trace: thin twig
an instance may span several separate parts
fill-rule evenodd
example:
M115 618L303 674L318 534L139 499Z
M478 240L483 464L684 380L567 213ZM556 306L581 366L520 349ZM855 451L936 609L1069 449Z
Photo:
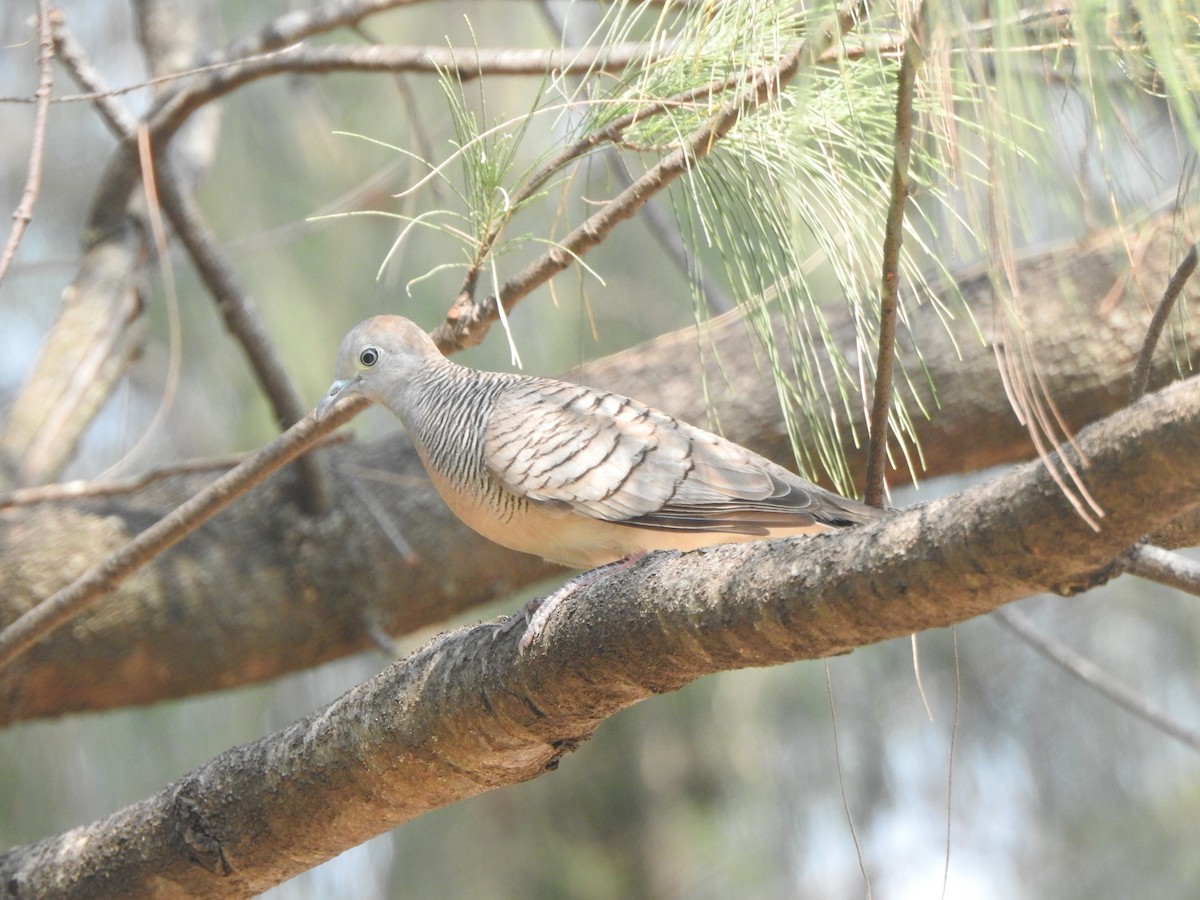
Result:
M1170 280L1150 322L1132 377L1131 392L1131 402L1135 402L1145 394L1148 386L1151 364L1158 341L1176 301L1186 283L1197 267L1197 246L1193 243Z
M619 142L629 128L672 110L711 100L719 94L745 83L747 73L737 73L663 99L640 105L633 111L620 116L561 150L528 176L512 194L509 209L514 211L498 222L479 239L474 261L467 271L460 289L458 304L469 305L473 300L475 285L493 247L511 216L566 166L602 145ZM435 332L434 339L445 354L478 343L486 332L485 327L476 335L469 336L460 343L442 343Z
M913 122L913 98L917 73L922 61L921 40L924 3L912 19L898 75L894 156L890 185L891 193L884 234L879 333L873 399L869 428L869 442L864 497L867 504L882 508L886 498L886 477L888 432L891 404L899 298L900 255L903 237L904 219L910 188L910 164Z
M1156 545L1139 543L1127 550L1119 559L1125 570L1130 574L1166 585L1196 596L1200 596L1200 563Z
M128 494L170 477L229 469L246 459L246 454L232 454L225 456L192 460L179 464L153 469L132 478L96 481L80 480L16 489L0 494L0 509L37 505L56 502L93 499Z
M374 518L385 536L401 558L410 566L419 563L419 558L411 545L405 537L399 525L372 491L355 478L350 478L346 482L360 502Z
M75 81L89 93L79 98L92 101L101 117L115 137L121 140L132 140L138 127L137 120L120 105L112 101L112 97L124 91L110 91L105 88L101 77L89 60L84 50L67 30L65 18L60 9L52 18L52 32L58 59ZM69 98L60 98L56 102L62 102Z
M993 613L993 618L1011 631L1037 652L1132 714L1193 749L1200 750L1200 734L1145 703L1143 698L1108 675L1088 659L1062 643L1040 631L1024 616L1010 609L1000 609Z
M13 224L8 240L0 257L0 283L4 279L31 219L41 183L50 97L53 85L54 42L51 34L50 13L48 0L38 0L39 84L35 94L36 104L26 183L19 204L13 215Z
M227 262L192 197L173 173L173 166L161 156L157 161L159 200L201 278L212 295L228 329L241 347L270 405L278 426L287 427L303 418L309 408L288 375L257 309L243 289L233 269ZM321 512L331 504L330 490L316 458L309 456L299 461L298 466L303 482L304 507L309 512Z
M950 631L952 638L955 673L955 698L948 753L946 809L946 851L944 861L941 900L946 898L951 857L951 847L953 816L953 788L955 755L960 723L960 711L962 692L961 666L957 638L957 627L951 626Z
M94 481L80 480L17 489L0 494L0 509L38 505L48 503L83 500L126 495L142 489L157 482L176 477L231 469L248 458L247 452L220 456L194 459L151 469L139 475L123 479ZM314 448L332 446L347 442L350 437L349 432L338 432L318 441Z
M86 102L109 99L136 91L199 76L216 75L234 70L252 74L254 78L287 73L318 75L345 72L439 74L449 71L466 81L485 76L541 76L549 73L582 74L597 72L620 73L635 60L644 60L651 49L670 49L632 41L598 49L589 47L555 50L539 48L461 48L414 45L404 46L377 44L370 46L327 45L310 47L295 46L185 69L113 89L89 88L87 93L54 97L51 104ZM34 103L35 97L0 96L0 103Z
M745 80L734 98L683 140L675 149L555 245L505 282L499 291L479 303L464 289L432 336L443 352L472 346L481 340L489 325L499 317L501 305L506 310L603 241L617 224L633 216L648 199L666 188L712 150L744 116L752 113L781 91L801 69L807 68L861 17L863 1L843 0L836 12L817 27L775 65L758 71ZM594 146L608 139L595 134L579 144ZM616 122L601 131L611 133Z
M25 613L0 632L0 668L8 664L39 640L108 594L143 565L168 549L284 465L313 447L321 438L365 409L370 402L362 398L355 398L341 403L319 420L309 414L236 467L200 491L114 553L66 586Z

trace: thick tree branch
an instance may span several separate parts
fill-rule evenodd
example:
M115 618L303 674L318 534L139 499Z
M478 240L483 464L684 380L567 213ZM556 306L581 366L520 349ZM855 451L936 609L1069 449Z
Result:
M316 714L255 744L230 751L160 792L101 821L0 856L0 880L18 895L93 898L167 891L198 896L249 896L431 809L542 774L614 712L713 672L833 655L893 637L960 622L1112 563L1138 536L1200 505L1200 388L1192 381L1173 385L1085 430L1076 439L1080 454L1091 462L1084 477L1107 514L1099 534L1080 520L1040 460L954 496L900 512L890 520L833 535L717 547L691 554L656 553L637 566L582 589L552 616L544 636L525 654L517 651L524 621L519 617L446 634Z
M116 552L49 597L40 601L0 633L0 669L54 630L109 593L150 560L166 551L254 486L309 449L331 430L344 423L368 404L360 400L341 405L320 422L310 416L297 423L261 450L166 515Z

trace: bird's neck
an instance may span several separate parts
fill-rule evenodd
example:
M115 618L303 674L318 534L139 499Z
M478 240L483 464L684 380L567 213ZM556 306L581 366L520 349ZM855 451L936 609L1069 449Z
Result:
M417 448L430 465L441 471L473 464L483 458L482 445L488 419L511 376L481 371L459 365L446 360L440 360L437 364L428 366L414 376L405 387L402 396L387 404L401 420Z

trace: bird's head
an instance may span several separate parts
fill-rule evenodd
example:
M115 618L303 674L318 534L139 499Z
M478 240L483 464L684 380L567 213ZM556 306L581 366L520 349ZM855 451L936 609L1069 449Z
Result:
M396 389L412 382L413 376L429 365L431 361L443 359L430 337L412 321L398 316L378 316L359 323L345 337L341 343L335 360L335 379L317 407L316 413L318 418L325 414L341 397L358 394L374 402L385 401Z

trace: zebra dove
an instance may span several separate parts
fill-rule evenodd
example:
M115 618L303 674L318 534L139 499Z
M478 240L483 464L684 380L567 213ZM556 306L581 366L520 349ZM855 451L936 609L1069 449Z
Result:
M688 550L721 543L817 532L873 521L884 512L826 491L745 448L622 395L550 379L475 370L446 360L426 333L408 319L380 315L359 324L341 342L336 361L336 379L317 408L318 417L344 395L359 394L390 409L404 424L439 494L460 520L493 542L573 568L591 568L662 549Z

